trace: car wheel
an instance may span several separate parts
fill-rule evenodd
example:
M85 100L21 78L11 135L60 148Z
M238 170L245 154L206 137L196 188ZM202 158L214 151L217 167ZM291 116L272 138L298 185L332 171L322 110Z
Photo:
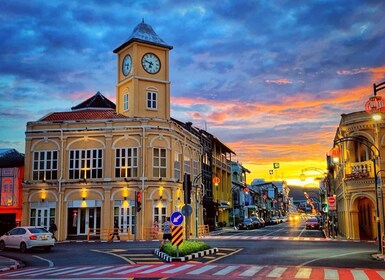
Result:
M27 248L26 243L22 242L20 245L20 250L22 253L26 252Z
M0 242L0 251L6 250L5 249L6 245L5 247L5 243L2 239Z

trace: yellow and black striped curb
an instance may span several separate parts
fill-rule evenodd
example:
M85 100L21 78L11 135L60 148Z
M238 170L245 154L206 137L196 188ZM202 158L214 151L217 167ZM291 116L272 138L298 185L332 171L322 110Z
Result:
M179 261L181 262L191 260L195 258L204 257L202 256L213 254L218 252L220 250L217 248L212 248L206 250L197 252L192 254L181 257L172 257L165 253L160 251L159 249L155 249L153 253L167 262Z

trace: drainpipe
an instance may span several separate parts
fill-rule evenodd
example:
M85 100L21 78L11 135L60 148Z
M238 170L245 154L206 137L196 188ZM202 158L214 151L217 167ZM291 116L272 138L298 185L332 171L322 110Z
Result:
M58 231L58 237L57 237L60 241L61 237L61 233L60 235L62 229L64 228L63 224L61 222L62 218L61 220L62 198L62 181L63 177L64 151L64 140L63 129L60 129L60 139L61 143L60 152L60 176L58 182L58 192L59 196L58 201L58 208L57 223L60 227L61 230L60 231Z

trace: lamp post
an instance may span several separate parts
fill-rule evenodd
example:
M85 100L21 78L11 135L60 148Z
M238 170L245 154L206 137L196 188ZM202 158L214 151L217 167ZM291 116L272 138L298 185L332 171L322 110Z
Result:
M192 184L195 188L195 215L196 233L196 237L199 237L199 233L198 229L199 225L199 219L198 214L199 216L198 205L198 182L203 176L207 174L208 175L212 173L207 172L203 172L195 176ZM220 180L218 177L214 177L213 180L214 185L216 186L219 184ZM202 188L202 193L204 193L204 186L205 185L201 184Z
M357 142L366 146L372 152L373 156L372 160L373 162L374 179L375 191L376 214L377 232L377 234L378 248L380 252L382 251L381 247L381 229L379 213L379 209L378 188L378 176L376 168L376 156L380 157L380 152L378 148L371 142L367 139L363 137L355 136L348 136L338 139L337 138L334 142L334 146L335 146L342 143L351 141L356 142Z
M305 181L306 179L306 177L305 172L312 171L318 172L319 173L323 175L323 179L326 177L327 173L323 170L319 168L313 167L307 167L309 168L302 169L301 173L299 177L301 181ZM318 209L316 209L320 212L322 205L321 189L323 193L325 190L321 187L321 183L319 186L318 203Z

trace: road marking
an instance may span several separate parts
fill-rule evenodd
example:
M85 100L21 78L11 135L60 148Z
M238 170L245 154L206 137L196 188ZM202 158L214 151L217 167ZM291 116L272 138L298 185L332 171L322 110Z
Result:
M168 264L160 266L141 272L141 274L146 274L161 270L165 268L167 268L171 266L173 266L173 264Z
M61 271L59 272L55 271L55 273L51 273L47 275L52 276L56 276L64 274L68 274L68 272L66 271ZM91 268L89 267L79 267L81 268L74 269L70 269L70 272L75 272L85 270ZM93 268L95 267L90 267Z
M34 255L32 256L41 260L47 261L48 262L48 266L50 267L54 267L54 265L52 261L41 257L39 256Z
M367 280L369 279L364 271L360 270L351 270L351 272L355 280Z
M111 267L109 266L105 266L103 267L99 267L86 271L79 272L75 273L71 273L71 275L80 275L84 274L91 273L105 269L107 269Z
M239 267L237 266L228 266L215 273L213 275L217 276L220 275L226 275L231 272L237 269Z
M118 257L124 260L130 264L135 264L135 262L131 261L131 260L121 256L122 255L113 253L113 250L112 252L97 250L92 250L90 251L94 251L96 252L108 254L113 256Z
M296 278L302 278L309 279L311 274L312 270L311 268L299 268L299 269L296 274L295 277Z
M276 267L278 268L274 268L267 276L268 277L281 277L283 273L288 269L284 267Z
M339 277L338 270L334 269L324 269L324 279L327 280L339 280Z
M242 273L241 272L240 276L244 276L249 277L253 276L260 271L263 267L264 266L253 266L251 267Z
M184 265L183 265L179 267L177 267L173 269L163 272L164 273L169 274L179 272L190 268L196 266L191 264L186 264Z
M214 268L218 266L215 265L206 265L202 267L193 271L187 273L187 274L196 275L201 274Z
M145 265L141 266L132 268L122 271L115 273L114 274L120 275L132 272L136 272L136 271L145 269L154 266L152 265Z
M373 253L373 251L359 251L355 252L347 253L335 255L330 255L320 258L313 259L298 265L299 266L305 266L309 264L310 263L325 259L335 258L338 257L352 255L366 253Z
M109 269L110 270L102 271L97 273L93 273L93 275L101 275L103 274L112 272L120 270L125 268L126 267L132 267L129 265L127 266L121 266ZM118 272L117 274L119 274Z

